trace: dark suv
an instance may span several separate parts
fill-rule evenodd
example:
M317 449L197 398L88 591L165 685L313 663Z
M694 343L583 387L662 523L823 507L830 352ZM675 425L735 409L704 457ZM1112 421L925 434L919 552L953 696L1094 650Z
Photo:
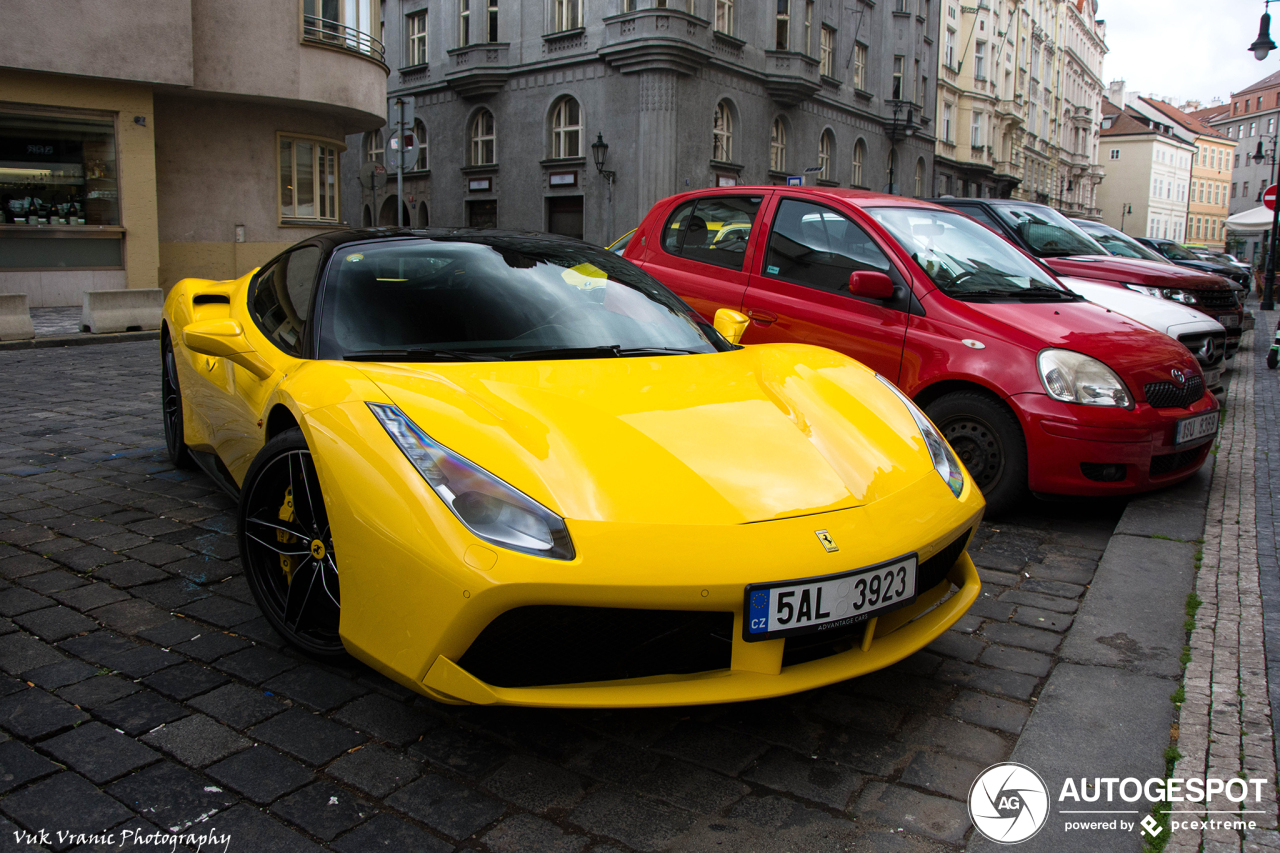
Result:
M1115 256L1057 211L1045 205L1008 199L940 198L931 201L965 213L1037 258L1060 277L1079 279L1124 288L1188 305L1216 319L1227 331L1227 358L1232 357L1239 345L1244 317L1241 299L1237 298L1238 286L1219 275L1174 265L1168 262L1147 261Z
M1250 285L1249 273L1230 264L1200 257L1176 242L1168 239L1135 237L1137 241L1176 265L1220 275L1246 288Z

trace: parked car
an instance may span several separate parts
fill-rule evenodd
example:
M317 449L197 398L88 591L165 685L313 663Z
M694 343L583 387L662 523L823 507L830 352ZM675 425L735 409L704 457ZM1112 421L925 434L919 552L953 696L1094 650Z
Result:
M1026 492L1072 495L1132 494L1184 479L1201 467L1216 431L1218 403L1206 390L1197 359L1178 341L1083 299L1062 286L1047 269L974 220L934 204L853 190L788 187L745 187L693 191L662 200L647 214L625 254L710 318L721 308L741 309L750 319L743 342L814 343L850 354L893 381L932 417L983 489L991 513L1008 512ZM750 227L749 240L731 252L713 247L690 222L735 220Z
M1202 247L1188 246L1187 248L1198 256L1204 258L1230 264L1247 272L1251 272L1251 268L1248 263L1241 261L1234 256L1228 253L1219 252Z
M1168 239L1137 237L1136 240L1176 265L1222 276L1244 287L1248 287L1250 283L1250 273L1232 264L1204 258L1195 254L1177 242Z
M811 346L740 347L733 342L748 320L726 310L712 327L648 274L603 249L561 237L471 230L366 229L309 238L235 281L181 280L166 298L160 349L165 439L175 465L198 464L238 499L238 543L247 583L270 625L296 647L318 656L352 654L407 687L443 702L571 707L665 706L739 701L794 693L881 669L929 644L960 618L977 597L981 582L965 548L983 516L982 496L932 422L889 381L840 353Z
M1214 318L1227 329L1229 359L1239 345L1243 321L1242 300L1237 297L1235 286L1219 276L1178 267L1166 262L1160 263L1114 256L1058 212L1045 205L1012 200L946 198L935 201L971 216L1039 259L1056 273L1119 287L1126 287L1191 306Z
M1059 277L1061 283L1088 300L1170 336L1186 346L1196 357L1204 374L1206 387L1221 400L1226 392L1223 376L1226 344L1226 331L1218 322L1198 311L1171 301L1149 296L1123 288L1118 288L1072 277Z
M608 251L618 255L622 255L625 249L635 232L635 229L633 228L615 240L606 247Z

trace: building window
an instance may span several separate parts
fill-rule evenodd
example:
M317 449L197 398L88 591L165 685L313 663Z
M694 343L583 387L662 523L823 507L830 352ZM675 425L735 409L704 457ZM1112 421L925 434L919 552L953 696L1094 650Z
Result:
M1242 183L1241 192L1241 196L1247 199L1249 196L1249 182L1246 181Z
M714 0L715 4L715 30L721 32L732 35L733 31L733 24L734 0Z
M624 13L637 11L638 7L638 0L624 0L622 10Z
M489 43L495 43L499 41L498 30L498 0L487 0L487 17L486 40Z
M1236 182L1232 182L1231 187L1231 198L1233 199L1237 197L1237 188L1238 186Z
M943 110L942 129L943 133L942 137L944 142L949 143L954 143L954 138L952 132L953 108L951 104L945 104Z
M578 28L582 26L581 9L581 0L552 0L553 6L552 32L560 32Z
M904 56L895 56L893 62L893 69L891 93L891 99L899 101L902 97L902 91L904 60Z
M380 61L384 59L384 47L380 39L382 29L373 0L303 0L303 40L315 42L372 56Z
M470 18L471 4L472 0L459 0L459 16L460 20L459 35L459 45L465 47L471 43L470 32Z
M470 152L469 165L492 165L496 163L496 145L495 122L493 114L487 109L481 109L472 120L469 133L470 141Z
M802 51L807 54L812 55L812 28L813 16L815 5L815 0L806 0L805 5L805 13Z
M369 132L365 134L363 144L364 158L367 162L384 163L384 145L382 132L379 130Z
M779 117L773 121L771 132L770 153L770 170L783 173L786 169L786 132L783 120Z
M1110 160L1118 160L1120 157L1120 149L1116 149L1112 148L1114 149L1110 149Z
M419 119L415 119L413 126L413 137L418 147L418 152L414 163L410 168L414 170L428 170L427 141L426 132L424 123Z
M823 25L820 32L820 73L824 76L831 77L835 75L833 65L835 30L829 26Z
M775 49L779 51L789 50L789 16L790 0L777 0L776 25L776 38Z
M975 80L986 80L986 67L985 63L986 59L986 42L982 41L975 41L974 68L974 76Z
M831 181L831 161L834 149L834 136L830 130L825 130L820 137L818 153L818 163L819 167L818 178L825 181Z
M860 187L865 186L863 178L863 168L866 155L866 148L864 140L860 139L855 142L853 150L851 178L851 185L855 187Z
M279 159L280 215L282 220L303 220L336 221L338 217L338 144L322 140L279 135Z
M866 86L867 46L861 44L855 44L854 51L854 63L853 84L855 88L865 90Z
M406 29L408 41L408 66L415 66L427 64L427 28L428 14L426 10L406 16Z
M1250 122L1249 127L1249 136L1251 137L1255 136L1256 132L1256 127L1257 123L1255 120L1254 122Z
M949 68L955 68L955 51L956 31L948 26L946 31L944 53L944 63Z
M1234 138L1235 134L1234 133L1234 128L1232 127L1228 127L1228 132L1227 134L1228 138Z
M924 193L925 179L925 163L923 157L917 160L915 175L914 197L918 198L923 197Z
M975 110L972 112L971 131L971 147L977 148L982 146L982 114Z
M576 100L569 96L560 100L553 109L552 128L552 151L551 155L552 159L570 158L582 156L581 142L582 126L580 106Z
M713 160L724 162L731 162L732 150L732 118L729 106L727 101L721 101L716 107L713 119Z

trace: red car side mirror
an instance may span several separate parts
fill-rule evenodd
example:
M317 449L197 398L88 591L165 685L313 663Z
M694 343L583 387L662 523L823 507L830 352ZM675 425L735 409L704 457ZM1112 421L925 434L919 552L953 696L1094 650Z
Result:
M887 299L893 297L895 290L895 286L892 280L887 274L874 271L855 271L850 276L848 287L849 291L855 296L873 299Z

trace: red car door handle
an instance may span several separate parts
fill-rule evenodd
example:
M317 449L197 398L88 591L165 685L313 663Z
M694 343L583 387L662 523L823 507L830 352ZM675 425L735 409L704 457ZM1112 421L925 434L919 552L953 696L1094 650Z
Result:
M746 312L748 317L755 322L762 325L768 325L778 320L778 315L774 312L756 309L751 309Z

